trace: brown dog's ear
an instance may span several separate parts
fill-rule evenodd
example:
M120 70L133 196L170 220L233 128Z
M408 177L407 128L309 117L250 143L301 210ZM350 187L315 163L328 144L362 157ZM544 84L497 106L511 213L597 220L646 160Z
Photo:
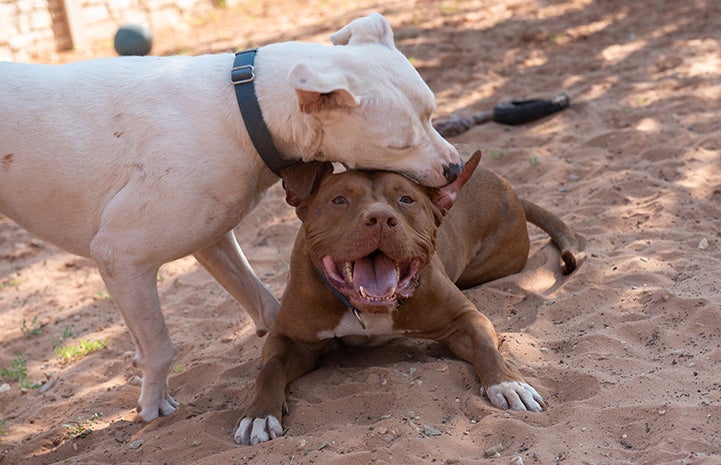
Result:
M313 193L322 179L333 172L333 165L329 162L323 162L314 161L297 163L281 170L281 176L286 194L286 202L293 207L298 207L299 204Z
M453 206L458 194L463 186L470 178L478 165L481 158L481 151L477 150L465 164L463 170L457 179L445 186L435 189L431 196L431 201L445 213Z

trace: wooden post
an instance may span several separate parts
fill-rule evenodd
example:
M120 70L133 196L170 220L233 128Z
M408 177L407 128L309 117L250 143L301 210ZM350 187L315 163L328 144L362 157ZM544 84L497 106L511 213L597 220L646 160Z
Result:
M86 49L89 45L89 38L86 33L85 21L84 21L82 5L82 0L62 0L65 11L65 15L73 49L77 51Z

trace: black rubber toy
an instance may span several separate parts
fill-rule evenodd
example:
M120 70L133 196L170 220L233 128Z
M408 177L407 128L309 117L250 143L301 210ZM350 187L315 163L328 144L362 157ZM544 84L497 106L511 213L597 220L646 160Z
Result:
M492 120L498 123L510 125L516 125L526 123L552 114L567 108L570 104L570 98L564 93L562 93L550 99L515 100L502 102L494 107L492 116Z
M514 100L502 102L495 106L492 112L487 111L467 116L454 115L447 119L433 122L433 126L444 138L456 136L465 132L474 126L491 121L508 125L517 125L530 122L557 112L569 107L570 99L565 93L561 93L554 97L549 99Z

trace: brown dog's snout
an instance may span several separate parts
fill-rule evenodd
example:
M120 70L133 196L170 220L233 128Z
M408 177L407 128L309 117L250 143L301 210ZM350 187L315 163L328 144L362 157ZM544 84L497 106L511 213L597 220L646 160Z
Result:
M398 223L398 219L393 211L384 207L375 207L377 208L372 208L366 211L363 216L363 223L368 226L386 225L389 227L395 227Z
M456 180L462 171L463 169L463 162L459 163L453 163L443 166L443 174L447 181L450 183Z

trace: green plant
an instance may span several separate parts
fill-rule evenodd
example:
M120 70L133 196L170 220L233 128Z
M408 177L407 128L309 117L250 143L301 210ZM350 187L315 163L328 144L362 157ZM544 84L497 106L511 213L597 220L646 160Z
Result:
M11 287L17 287L21 284L21 280L18 278L9 278L2 281L0 281L0 290Z
M0 436L6 436L8 433L6 429L7 425L7 423L5 420L1 420L3 421L0 421Z
M536 166L541 164L540 159L536 156L534 155L529 158L529 162L532 166Z
M101 413L94 413L89 420L85 420L80 416L77 421L72 421L63 425L67 429L69 430L65 437L72 439L83 438L90 434L93 431L92 426L104 415Z
M28 338L29 338L42 332L42 328L44 325L38 321L38 317L36 315L28 327L27 320L23 319L21 331Z
M98 299L103 300L111 300L111 297L107 288L104 288L99 291L98 291L96 295L97 295Z
M61 338L57 339L52 338L51 343L54 349L56 349L62 344L64 340L71 338L74 336L70 327L66 326L63 331Z
M94 341L83 340L76 344L60 346L55 348L55 352L57 357L66 361L76 358L85 356L89 354L106 348L109 341L106 339Z
M21 352L18 352L15 359L11 360L11 366L0 370L0 376L18 382L22 390L36 389L40 387L41 383L35 383L28 380L27 373L27 361Z
M497 159L501 158L504 154L504 149L493 149L495 150L491 150L490 153L491 158L496 159Z

